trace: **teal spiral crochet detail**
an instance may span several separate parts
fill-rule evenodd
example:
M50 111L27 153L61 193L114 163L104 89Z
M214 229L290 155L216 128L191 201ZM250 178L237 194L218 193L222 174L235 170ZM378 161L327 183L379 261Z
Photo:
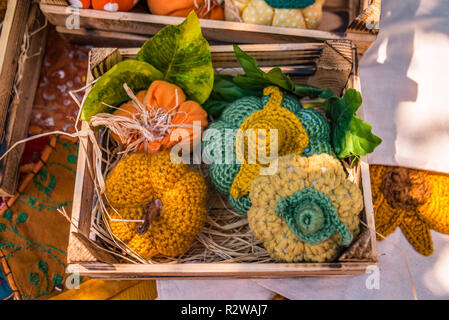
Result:
M259 97L253 96L239 99L229 104L223 112L219 119L211 124L204 133L202 140L203 158L206 163L210 164L209 171L209 176L212 183L218 192L228 198L230 204L235 211L245 215L251 206L251 201L248 195L238 198L231 197L229 193L234 180L240 170L240 164L236 162L235 145L235 139L237 131L246 119L256 112L263 109L269 100L268 96ZM293 95L289 93L283 93L282 106L290 111L299 118L309 138L309 144L304 150L302 155L309 157L315 154L319 154L323 153L332 154L333 152L330 142L330 127L325 117L315 110L309 108L305 110L298 99ZM226 164L223 159L227 160Z
M245 119L255 112L264 108L264 104L260 97L244 97L231 103L223 112L219 119L225 122L232 127L237 129L241 126Z
M341 235L342 245L349 245L352 241L353 237L345 225L340 221L338 213L329 198L321 192L312 188L305 188L286 198L281 198L276 205L276 213L280 218L284 219L292 232L303 242L314 244L320 243L326 240L336 232Z
M303 9L315 3L316 0L265 0L265 2L269 5L274 8L285 9Z

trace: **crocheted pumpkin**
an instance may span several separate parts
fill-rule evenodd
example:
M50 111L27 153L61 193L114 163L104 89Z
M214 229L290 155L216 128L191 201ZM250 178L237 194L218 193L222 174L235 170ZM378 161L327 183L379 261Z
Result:
M71 5L77 8L89 8L91 7L96 10L101 10L114 12L117 11L128 11L132 9L138 2L138 0L69 0Z
M106 186L105 195L111 207L108 211L112 220L108 220L113 233L117 237L143 258L150 258L157 255L176 256L182 254L189 248L197 234L203 227L206 219L207 211L205 206L207 189L204 179L198 172L192 170L183 163L175 164L171 161L169 152L159 152L152 155L142 153L134 154L119 162L106 179ZM134 221L142 219L143 223Z
M201 142L201 136L198 136L207 125L207 114L197 102L193 101L186 101L186 97L182 89L175 85L164 81L153 81L148 91L142 91L137 94L137 98L146 108L150 112L150 116L148 122L141 124L148 129L146 134L141 131L131 134L133 135L120 138L115 132L111 135L116 141L125 145L129 145L135 142L139 138L145 136L144 142L140 144L139 151L145 151L148 153L152 153L162 150L166 150L178 143L185 144L190 144L190 151L193 147L193 142ZM120 107L113 115L117 116L131 118L136 117L144 120L144 116L133 102L127 102ZM201 124L200 130L194 130L193 124ZM190 139L183 140L183 135ZM151 118L152 113L156 114ZM165 112L165 115L159 111ZM162 123L166 125L159 125Z
M152 0L147 0L148 5L151 13L158 15L176 16L185 17L193 10L195 11L199 18L203 19L224 20L224 12L223 8L221 4L223 0Z
M210 164L209 170L211 181L219 192L229 198L230 205L239 213L246 214L251 204L248 195L251 183L260 173L262 169L270 170L270 159L292 153L308 156L318 153L332 153L332 148L330 144L330 129L327 120L318 112L312 109L304 109L296 98L289 94L284 94L276 87L269 87L264 90L265 97L248 97L242 98L230 104L223 112L220 118L211 124L204 134L203 139L203 155L206 162Z
M359 232L359 220L358 216L363 207L363 200L361 192L358 186L346 179L346 174L338 159L326 154L314 155L308 158L293 154L278 158L278 173L272 175L260 176L253 181L250 191L250 198L253 204L248 213L249 226L256 237L261 240L271 257L277 261L290 262L310 261L315 262L331 261L338 257L342 248L350 244Z
M315 29L319 27L322 19L322 7L325 0L236 0L227 0L225 7L225 14L226 20L233 21L238 21L247 23L285 27L311 29Z

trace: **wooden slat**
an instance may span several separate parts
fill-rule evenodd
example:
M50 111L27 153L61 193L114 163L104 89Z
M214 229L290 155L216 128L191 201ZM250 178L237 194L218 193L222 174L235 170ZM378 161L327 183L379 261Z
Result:
M30 34L35 31L37 31L34 35L29 38L27 57L24 61L18 76L22 78L17 87L17 94L8 106L9 108L6 132L3 143L5 149L11 147L14 143L27 137L29 123L31 119L32 109L39 80L40 71L44 54L44 50L48 31L48 27L38 30L45 22L45 18L40 12L38 5L34 4L28 16L25 18L26 28ZM12 196L16 192L20 162L25 145L20 145L10 152L0 164L0 195L5 196ZM21 44L24 35L22 33ZM18 56L14 58L17 62Z
M326 277L327 276L350 276L362 274L366 273L366 268L376 263L349 263L268 263L258 264L236 263L213 263L169 264L113 264L87 263L71 264L68 268L69 273L92 277L92 278L121 280L132 279L162 279L179 278L204 279L271 278L309 277L314 276Z
M22 43L31 3L31 0L9 0L0 38L0 72L2 81L0 83L0 141L3 139L4 127L7 114L12 93L13 84L17 68L18 58L20 51L20 46Z
M290 42L294 39L298 40L298 37L302 37L304 43L308 39L318 38L322 41L326 39L337 39L345 36L343 33L339 34L332 32L320 30L309 30L297 28L291 28L268 26L236 22L212 20L200 19L203 33L208 40L244 43L276 43ZM155 34L164 26L180 24L185 18L181 17L160 16L156 15L128 12L107 12L88 9L79 9L80 24L82 28L135 34L149 36ZM59 6L41 4L41 8L51 23L57 26L61 26L66 27L67 18L72 14L65 7Z

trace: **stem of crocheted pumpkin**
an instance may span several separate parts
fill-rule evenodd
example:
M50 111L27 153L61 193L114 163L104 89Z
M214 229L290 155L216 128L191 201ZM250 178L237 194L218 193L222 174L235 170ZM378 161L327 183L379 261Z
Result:
M151 227L153 221L158 215L159 217L162 207L162 201L158 199L157 199L150 204L147 214L144 217L144 222L138 225L136 230L138 234L142 235L146 233Z

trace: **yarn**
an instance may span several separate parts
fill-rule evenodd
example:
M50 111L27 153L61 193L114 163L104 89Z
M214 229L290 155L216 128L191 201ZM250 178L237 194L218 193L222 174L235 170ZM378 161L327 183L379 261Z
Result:
M110 215L109 224L114 235L122 241L143 258L150 258L157 255L176 256L181 254L189 248L197 234L203 228L206 218L206 198L207 188L203 177L197 172L192 170L184 163L176 164L171 161L169 152L159 152L152 155L141 153L133 154L119 162L106 179L106 197L111 207L108 211ZM138 231L140 225L130 221L144 221L151 205L158 200L162 201L162 208L158 216L151 222L149 227L142 235Z
M270 99L263 109L254 113L244 121L239 130L236 137L236 151L237 159L242 162L240 170L235 178L230 191L231 196L235 198L241 197L247 194L252 181L259 175L262 166L259 152L260 140L265 140L262 142L266 148L266 156L271 157L271 139L269 138L270 130L278 130L278 141L275 142L278 154L280 156L292 153L300 154L309 143L309 138L298 117L282 106L282 94L278 87L269 87L264 90L264 95L271 95ZM251 152L252 150L258 154L257 163L249 163L248 160L249 155L245 155L244 152ZM252 129L255 131L255 142L251 136L245 142L245 134ZM262 130L266 130L267 133L263 136Z
M329 238L336 230L342 238L342 244L347 245L352 241L352 236L347 229L338 218L338 214L327 196L313 188L305 188L286 198L281 198L276 206L276 211L277 215L285 220L290 228L301 241L314 244L322 242Z
M308 158L300 155L291 154L278 158L278 171L275 175L257 177L252 183L249 195L252 205L247 214L250 228L257 238L262 241L271 257L278 261L290 262L311 261L316 262L331 261L337 258L344 246L349 245L353 238L359 234L359 214L363 208L363 198L360 190L357 185L347 180L345 172L338 159L326 154L314 155Z
M203 157L206 163L211 164L209 170L211 181L217 190L228 199L233 209L245 215L251 204L248 194L251 183L259 174L261 167L269 167L270 161L260 161L256 156L254 150L260 150L270 157L270 137L268 129L278 129L278 140L274 142L278 144L278 155L284 155L290 153L296 153L308 156L321 153L333 153L330 141L330 128L327 120L318 111L311 109L304 109L298 99L292 95L283 93L276 87L267 88L263 97L245 97L231 103L223 112L220 118L212 123L203 135ZM250 142L258 147L253 149L253 158L257 160L256 163L248 164L248 146ZM244 133L248 129L253 129L255 133L268 133L264 137L254 134L253 140L245 139ZM265 132L260 130L265 128Z
M413 248L421 254L427 256L433 254L433 243L430 231L432 229L442 233L449 234L449 215L447 211L449 204L449 177L445 175L431 172L397 167L370 166L373 205L375 213L376 230L385 237L392 233L399 227ZM377 240L383 240L379 236Z

